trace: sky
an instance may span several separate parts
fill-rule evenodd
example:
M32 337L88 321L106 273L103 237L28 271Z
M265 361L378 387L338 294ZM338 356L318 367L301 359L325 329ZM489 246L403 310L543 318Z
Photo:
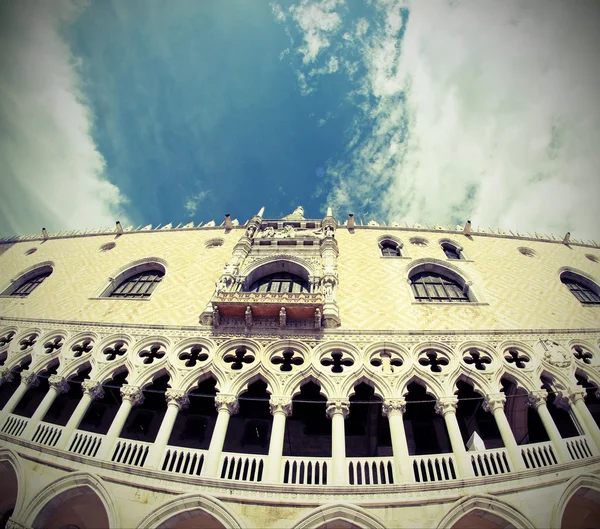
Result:
M0 224L0 236L113 226L116 219L126 226L221 222L226 212L243 223L265 205L267 218L281 217L302 204L307 218L321 218L329 205L341 221L351 212L361 221L456 225L470 219L474 226L562 235L569 230L574 238L600 240L600 58L600 4L595 0L403 0L150 0L91 0L8 0L0 3Z

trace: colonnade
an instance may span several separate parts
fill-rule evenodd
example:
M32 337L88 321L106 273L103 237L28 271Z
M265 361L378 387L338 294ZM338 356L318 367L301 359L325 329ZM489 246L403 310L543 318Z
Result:
M345 422L350 410L350 401L344 397L327 400L326 413L332 424L330 474L331 484L343 485L349 483L346 459ZM407 403L404 397L384 398L381 412L388 418L396 482L411 479L412 474L403 417ZM270 410L273 417L268 452L262 481L276 483L280 480L286 418L292 414L292 397L272 395L269 401ZM218 478L220 463L230 417L239 411L237 395L218 393L215 397L217 417L202 472L203 477ZM458 397L453 395L437 398L435 410L443 417L450 441L458 477L475 476L456 416ZM165 394L167 409L145 465L150 468L159 468L178 414L189 405L189 397L184 390L168 389ZM124 384L120 390L122 402L103 440L97 458L109 460L132 408L142 403L144 399L142 387ZM493 414L513 471L525 470L524 461L504 410L506 396L502 393L484 395L484 409ZM558 401L561 407L571 411L581 433L589 437L594 454L598 454L600 447L600 430L584 402L585 390L581 390L561 395ZM536 409L553 446L559 463L569 462L571 458L546 404L547 391L541 390L528 393L527 404ZM81 422L92 401L103 396L102 384L98 381L86 380L82 383L83 395L64 428L57 448L64 449ZM49 390L33 414L21 436L30 439L57 396L69 390L69 382L63 377L54 375L49 378ZM35 373L23 373L19 385L0 414L2 425L28 389L37 384Z

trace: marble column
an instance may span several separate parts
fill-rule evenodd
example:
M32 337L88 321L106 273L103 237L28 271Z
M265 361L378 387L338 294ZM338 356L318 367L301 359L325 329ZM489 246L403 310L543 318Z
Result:
M179 411L188 407L189 403L189 397L185 391L173 389L168 389L165 394L168 405L156 438L150 450L148 461L145 466L149 468L156 468L160 469L165 449L167 445Z
M458 476L463 478L474 477L474 472L464 444L456 416L456 409L458 404L458 400L456 396L449 397L440 397L437 401L435 408L436 412L442 415L444 419L448 433L452 449L456 463Z
M290 397L282 396L270 396L270 410L273 417L268 455L266 460L265 471L263 482L270 483L281 483L281 469L286 419L292 413L292 402Z
M49 388L46 394L30 419L22 434L23 438L31 440L35 434L37 428L39 424L48 411L50 407L58 395L69 391L70 387L66 378L58 375L53 375L48 378Z
M204 464L202 468L201 476L213 478L218 477L223 447L226 436L229 420L231 415L235 414L239 411L239 407L236 395L227 395L217 394L215 398L215 405L218 411L216 423L212 435L211 440Z
M504 445L507 451L512 471L518 471L526 469L521 453L520 449L516 441L508 420L504 411L504 405L506 401L506 397L504 393L487 394L484 399L484 406L485 411L491 412L493 415L500 433Z
M332 485L348 485L348 468L346 462L345 429L345 420L349 413L349 400L341 400L328 401L326 411L327 415L332 421L332 447L331 470L330 475Z
M24 371L21 374L21 382L12 395L0 413L0 426L2 426L9 414L11 414L27 390L38 386L39 382L37 378L37 374L32 372Z
M61 434L61 436L56 446L59 449L69 449L68 443L74 432L79 426L89 407L93 400L104 397L104 393L101 382L93 380L84 380L82 383L83 395L68 421Z
M382 406L382 414L388 418L390 431L394 463L394 483L409 482L413 481L413 475L410 463L408 446L406 436L403 419L403 415L406 410L406 400L403 398L393 398L391 399L385 399Z
M144 400L144 396L141 387L128 385L123 385L120 390L122 401L121 405L107 433L104 438L98 455L98 459L111 460L114 446L123 428L131 410L135 406L142 404Z
M587 394L585 390L576 390L562 395L558 405L569 411L571 411L584 434L595 446L595 450L591 449L595 456L600 452L600 429L586 405L584 400Z
M559 463L564 463L569 462L572 460L555 423L554 422L546 405L547 392L544 390L538 390L530 393L527 398L527 402L530 407L534 407L537 411L553 446Z

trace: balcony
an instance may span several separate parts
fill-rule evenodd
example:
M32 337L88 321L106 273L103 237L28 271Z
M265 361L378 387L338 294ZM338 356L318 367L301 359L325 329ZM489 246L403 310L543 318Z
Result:
M600 458L594 455L591 441L584 435L560 440L572 459L568 462L560 464L556 448L551 441L518 446L526 470L515 471L511 466L509 454L505 448L466 452L473 472L461 477L455 454L449 453L410 456L404 465L405 473L399 475L393 457L346 458L344 467L347 479L346 492L362 486L411 487L428 486L441 488L456 487L457 482L473 486L497 475L516 478L537 476L541 470L553 473L571 468L578 463L584 466L599 462ZM156 445L146 442L119 438L106 458L99 457L106 436L80 430L75 430L62 450L55 449L65 428L40 421L29 441L21 437L28 423L28 418L9 414L0 431L0 439L40 451L40 447L47 447L49 460L58 457L79 461L92 466L104 466L108 464L116 470L131 474L137 469L156 473L157 478L176 481L183 476L202 483L208 451L168 445L158 454L151 454ZM319 488L333 484L333 466L331 457L290 457L282 456L280 477L274 484L281 488L300 486ZM222 452L215 481L225 488L234 483L264 483L267 455ZM148 464L152 455L156 455L157 465Z
M252 317L265 318L279 317L281 308L285 307L288 318L313 318L317 309L323 312L324 299L322 293L310 293L304 292L290 293L258 292L221 292L213 298L212 304L217 307L222 317L233 317L244 318L248 306L251 310Z

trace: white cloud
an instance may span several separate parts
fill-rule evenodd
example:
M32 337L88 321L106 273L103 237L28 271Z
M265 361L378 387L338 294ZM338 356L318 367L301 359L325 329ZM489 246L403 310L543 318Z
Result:
M324 0L313 2L309 0L302 0L299 5L292 5L289 10L293 19L303 33L304 43L299 50L303 57L303 63L308 64L313 63L321 52L330 46L330 37L335 34L341 25L341 16L334 10L345 4L343 0Z
M209 194L211 190L205 190L195 194L187 197L184 206L187 212L190 217L194 216L197 210L198 206Z
M126 201L118 188L105 178L105 163L92 138L93 116L83 94L76 60L58 31L77 16L79 6L72 1L49 2L3 2L0 8L0 72L0 202L0 235L38 233L44 226L50 231L87 228L112 225L118 217L125 225L129 222L123 208Z
M470 218L474 224L523 231L562 234L569 230L578 238L600 238L600 224L597 202L600 192L600 179L597 175L600 164L600 69L596 58L600 43L600 6L594 2L569 3L560 0L488 2L465 0L458 2L410 2L408 21L403 29L402 2L381 0L373 4L378 16L353 22L351 27L336 26L336 37L327 36L343 70L359 53L363 68L352 68L353 89L348 96L355 103L357 111L347 148L348 159L330 163L327 173L332 189L328 198L341 216L351 209L357 214L409 222L453 224ZM305 72L315 69L306 63Z

